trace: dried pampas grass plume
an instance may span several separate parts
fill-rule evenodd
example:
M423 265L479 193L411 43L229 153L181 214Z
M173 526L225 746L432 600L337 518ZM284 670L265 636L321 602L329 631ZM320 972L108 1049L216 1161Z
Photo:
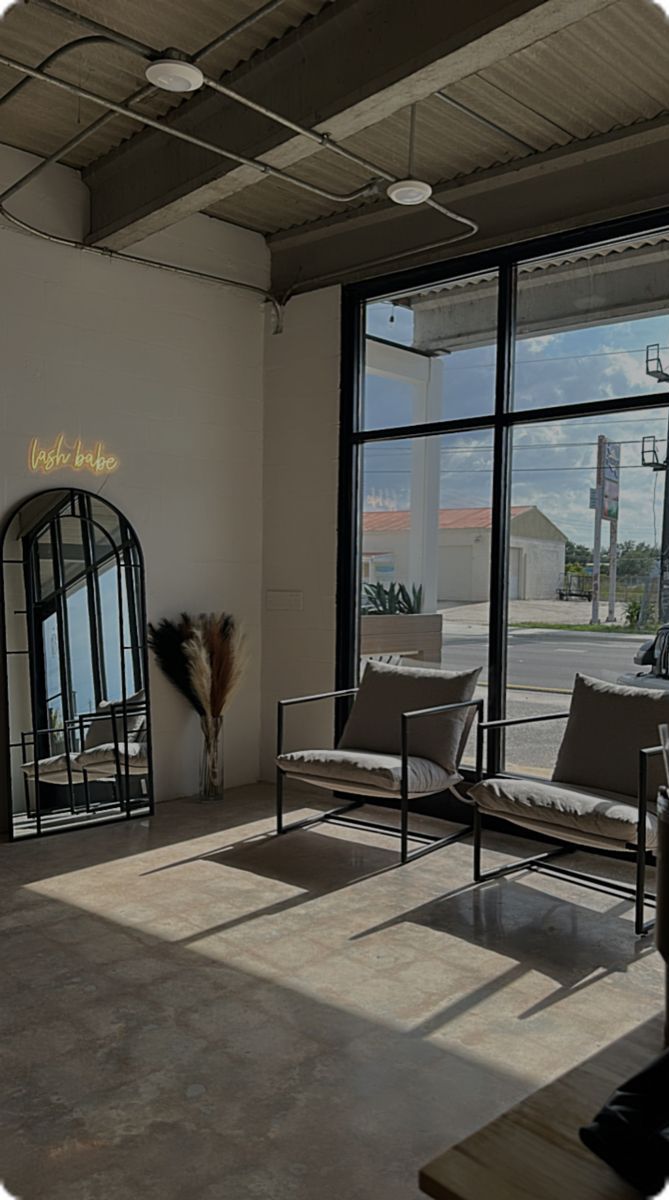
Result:
M202 791L204 795L217 795L220 789L219 772L219 744L223 712L240 680L246 663L245 639L238 632L233 618L227 613L200 614L197 618L183 612L177 621L163 619L155 626L149 624L149 643L164 674L188 701L199 715L205 746L205 768L203 772Z

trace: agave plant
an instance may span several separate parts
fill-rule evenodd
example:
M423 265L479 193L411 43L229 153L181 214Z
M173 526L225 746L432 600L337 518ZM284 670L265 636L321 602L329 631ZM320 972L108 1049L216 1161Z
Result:
M423 586L411 585L410 592L404 584L399 584L394 581L387 585L380 582L372 584L365 584L363 590L363 613L367 615L375 614L388 615L403 614L401 615L422 613L423 603Z
M221 786L220 765L220 737L224 710L241 676L244 664L243 639L238 632L233 618L227 613L200 614L196 618L183 612L178 620L163 619L155 626L149 624L149 643L164 674L189 702L199 716L204 740L204 748L201 790L203 796L212 797L220 794Z

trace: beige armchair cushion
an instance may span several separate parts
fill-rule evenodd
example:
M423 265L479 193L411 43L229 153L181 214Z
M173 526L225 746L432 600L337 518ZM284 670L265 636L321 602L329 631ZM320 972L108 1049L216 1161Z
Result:
M86 771L89 775L108 778L117 774L117 764L116 747L114 742L109 742L91 747L76 755L73 760L79 770ZM118 752L121 771L124 775L127 770L131 774L145 775L148 770L148 762L146 746L138 742L131 742L126 746L122 742L118 746ZM128 760L126 768L126 749Z
M366 666L361 685L339 743L340 750L363 750L392 756L401 754L401 713L471 700L481 668L461 673L393 665L370 661ZM453 712L415 719L409 726L409 750L412 755L438 765L451 777L456 776L458 765L475 712L474 707Z
M69 754L70 766L68 771L68 755L63 753L38 760L39 779L45 783L64 785L69 784L71 774L73 783L81 783L81 775L77 767L75 755ZM22 770L28 779L35 779L36 767L34 760L22 764Z
M572 698L569 718L553 775L555 781L624 795L631 799L638 796L639 750L658 745L658 724L669 722L669 692L616 685L577 674ZM662 758L658 757L648 761L648 798L654 798L663 779Z
M106 700L102 700L96 710L96 720L91 720L85 735L84 751L113 742L115 736L122 742L124 735L123 706L122 702L115 702L116 722L112 716L112 703ZM135 711L129 710L125 724L128 734L142 733L146 724L146 711ZM128 705L142 704L146 701L145 692L143 688L128 698Z
M505 778L490 778L475 785L468 794L482 811L556 838L588 845L623 850L626 844L637 844L638 809L630 797L613 792L582 788L551 781ZM647 847L652 850L657 841L657 822L654 814L649 813L646 822Z
M399 756L352 750L308 750L283 754L276 759L277 765L288 774L298 776L317 786L346 790L361 790L363 794L399 794L401 789L401 760ZM462 778L456 773L449 773L437 764L419 757L411 756L408 761L410 795L417 796L432 794L446 789Z

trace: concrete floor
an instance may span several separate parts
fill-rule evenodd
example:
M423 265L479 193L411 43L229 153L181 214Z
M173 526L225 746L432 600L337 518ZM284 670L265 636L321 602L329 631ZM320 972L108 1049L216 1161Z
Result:
M183 801L163 804L154 819L0 847L2 975L2 1131L0 1135L0 1180L23 1200L415 1200L417 1167L530 1092L656 1014L662 1006L662 973L652 945L634 940L628 903L544 877L519 876L472 889L470 845L461 843L394 870L396 842L329 826L270 838L271 789L261 785L229 793L222 802ZM516 838L489 837L491 863L519 846Z

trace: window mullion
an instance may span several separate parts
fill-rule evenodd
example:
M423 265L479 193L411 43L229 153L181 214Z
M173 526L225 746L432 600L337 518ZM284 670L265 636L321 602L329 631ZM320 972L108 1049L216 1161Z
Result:
M504 718L506 709L507 642L508 615L507 611L511 464L511 432L507 419L512 404L513 364L515 349L517 272L515 265L509 264L501 269L499 279L494 444L492 494L492 524L490 578L488 692L488 717L495 720ZM502 767L504 744L500 732L491 733L488 744L488 770L496 774Z

